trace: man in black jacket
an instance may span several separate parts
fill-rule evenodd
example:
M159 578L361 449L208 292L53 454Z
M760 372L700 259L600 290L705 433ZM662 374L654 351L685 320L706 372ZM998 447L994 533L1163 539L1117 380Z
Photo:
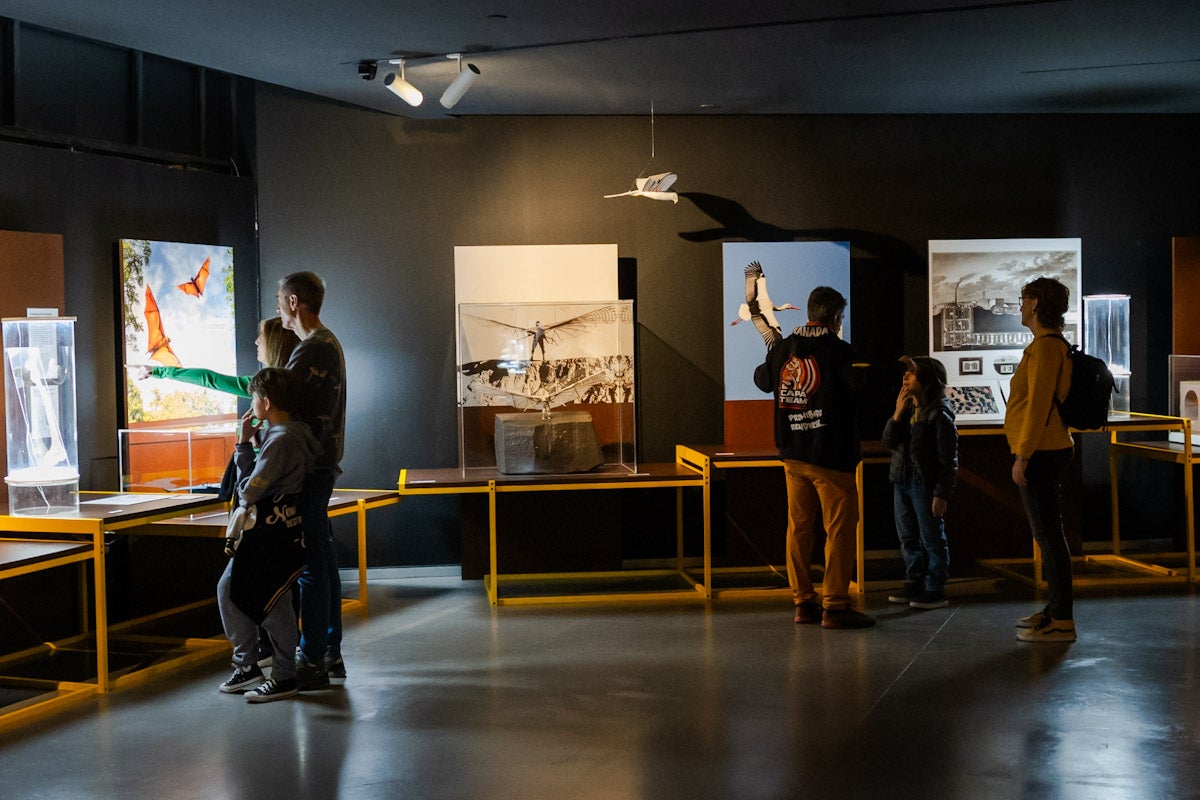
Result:
M876 619L852 608L849 588L854 563L858 517L858 492L854 473L862 455L855 427L855 402L859 381L855 373L856 352L837 335L847 302L833 287L814 288L808 299L809 322L770 349L765 362L754 371L754 382L761 390L773 393L775 401L774 423L776 444L784 461L789 511L786 560L794 599L796 624L819 623L826 628L863 628L873 626ZM822 513L826 535L823 599L809 578L816 514Z

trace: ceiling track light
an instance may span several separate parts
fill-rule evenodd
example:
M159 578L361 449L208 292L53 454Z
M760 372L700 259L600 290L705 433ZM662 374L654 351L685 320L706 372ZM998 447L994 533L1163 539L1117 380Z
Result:
M475 65L468 63L463 70L462 53L448 54L447 58L456 59L458 66L458 75L442 95L439 103L448 110L453 108L459 101L481 72Z
M423 100L423 93L410 83L405 80L404 65L406 59L395 59L388 62L399 65L399 75L389 72L384 81L385 86L409 105L415 107L419 106Z

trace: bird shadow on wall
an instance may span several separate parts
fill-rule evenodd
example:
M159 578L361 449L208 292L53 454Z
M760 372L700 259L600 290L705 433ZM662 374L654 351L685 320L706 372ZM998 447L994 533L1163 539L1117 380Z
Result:
M718 223L719 227L678 233L679 237L692 242L701 242L741 239L754 242L785 242L800 239L812 239L820 241L849 241L853 250L884 260L889 264L897 266L921 265L923 257L908 242L889 235L848 228L786 228L755 218L737 201L709 193L681 192L678 196L690 201L702 212Z

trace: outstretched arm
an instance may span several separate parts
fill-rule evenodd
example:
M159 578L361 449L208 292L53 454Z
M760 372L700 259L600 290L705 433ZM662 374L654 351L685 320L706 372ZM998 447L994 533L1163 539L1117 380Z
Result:
M174 380L246 398L250 397L249 388L250 376L243 377L226 375L205 369L174 367L155 367L150 370L151 377Z

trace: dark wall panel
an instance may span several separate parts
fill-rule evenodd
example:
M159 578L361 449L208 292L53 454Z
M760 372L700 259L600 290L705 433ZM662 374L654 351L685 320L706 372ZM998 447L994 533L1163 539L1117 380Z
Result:
M77 41L74 75L70 81L59 81L59 90L65 92L69 86L74 97L75 123L73 133L89 139L129 144L135 144L135 132L133 124L132 57L129 51L92 42Z
M236 115L235 90L235 82L229 75L209 70L202 71L203 79L204 116L201 121L203 125L203 151L199 154L205 157L220 157L234 152Z
M147 54L143 56L143 90L145 110L143 114L143 144L148 147L198 155L200 151L199 81L197 68L183 63Z
M170 161L195 165L207 170L253 174L248 155L254 132L245 125L253 119L251 104L253 81L131 49L83 39L0 17L0 126L11 126L0 134L17 140L41 142L95 152L108 152L160 163Z
M257 314L258 268L254 210L254 180L188 171L123 159L0 141L0 229L62 234L66 296L65 314L78 317L76 330L81 489L115 489L118 421L118 312L115 291L117 279L116 243L121 237L223 244L234 247L237 274L239 363L243 370L253 371Z
M648 164L650 128L647 117L497 117L415 121L351 109L270 87L260 89L258 109L261 241L264 286L295 269L313 269L330 284L324 319L342 338L351 374L345 485L392 486L401 467L454 466L456 459L453 305L453 246L617 242L621 257L636 259L642 459L672 460L674 444L716 442L722 438L721 241L846 238L852 245L856 344L882 371L902 353L926 351L926 241L932 238L1083 237L1084 291L1133 294L1133 403L1139 409L1166 411L1164 356L1169 345L1170 237L1200 230L1198 116L996 116L658 117L655 160ZM412 554L451 553L458 534L452 505L434 511L424 499L399 508L372 530L372 563L411 563ZM642 169L678 172L678 205L633 198L605 200L601 195L625 190Z
M42 29L21 27L17 33L17 73L20 79L16 101L17 111L16 124L23 128L62 134L73 134L75 125L74 82L75 53L77 40L71 37Z
M130 56L127 50L30 26L19 26L16 33L18 45L16 101L17 111L16 124L23 129L125 144L133 144L131 76Z

